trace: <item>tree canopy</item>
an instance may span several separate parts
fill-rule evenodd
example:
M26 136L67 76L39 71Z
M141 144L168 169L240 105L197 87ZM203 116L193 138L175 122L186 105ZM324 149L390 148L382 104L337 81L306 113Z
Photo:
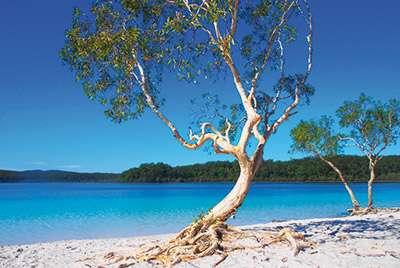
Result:
M337 115L340 120L340 125L345 128L350 129L350 132L346 138L352 144L358 147L366 155L375 159L378 159L381 152L389 146L396 144L397 141L400 135L400 105L399 101L395 99L391 99L386 103L384 104L379 101L374 101L372 97L361 94L358 100L352 101L345 101L343 106L340 107L337 111Z
M105 114L116 122L140 117L151 102L157 110L164 103L164 99L157 98L161 90L163 76L171 71L181 80L197 83L203 79L217 78L231 71L236 82L240 83L239 93L242 100L254 100L253 107L264 114L265 127L272 125L276 128L279 120L270 122L280 100L296 97L297 93L307 104L314 91L313 87L305 84L309 71L304 74L285 74L284 69L284 47L293 42L297 36L296 28L288 23L291 17L300 14L308 17L307 10L302 10L296 1L169 1L151 0L132 1L122 0L118 1L96 0L93 5L89 14L76 7L71 29L66 31L66 44L60 55L76 74L77 80L83 83L86 95L93 99L97 99L107 107ZM281 72L270 93L259 85L265 69L273 69ZM221 107L221 112L235 113L244 107L236 103ZM226 129L225 118L220 130ZM230 120L238 121L230 114ZM307 39L311 46L311 36ZM311 57L308 62L310 70Z
M291 153L300 152L308 154L312 154L316 156L335 156L343 151L343 147L341 143L341 135L333 132L333 120L331 117L323 116L319 120L315 119L312 119L308 121L301 120L301 121L296 128L292 129L290 134L294 143L291 146Z

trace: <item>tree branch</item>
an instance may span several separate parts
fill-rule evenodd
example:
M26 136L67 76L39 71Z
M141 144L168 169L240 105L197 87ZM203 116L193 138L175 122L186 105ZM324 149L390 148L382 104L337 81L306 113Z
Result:
M309 52L308 59L308 63L306 72L301 81L297 83L295 90L295 99L292 104L288 107L279 119L275 121L275 123L271 126L271 130L274 131L283 121L289 119L287 118L291 115L291 111L298 105L299 101L299 91L300 87L304 86L305 83L310 73L312 66L312 53L313 55L312 42L313 29L312 20L312 15L309 9L309 8L308 4L306 0L303 0L306 6L307 12L309 18L307 22L309 29L309 34L307 37L308 48ZM300 7L299 8L301 11Z
M268 64L272 48L273 45L276 37L281 28L286 24L289 18L290 17L286 18L287 15L291 9L297 1L298 0L293 0L289 6L285 9L281 17L281 20L279 24L274 29L269 39L267 51L266 55L264 59L263 64L252 80L250 93L248 97L250 99L253 97L255 90L257 82L261 74L264 70Z
M236 0L235 2L235 6L234 6L232 11L231 14L232 12L232 17L231 28L229 32L229 34L232 38L234 34L236 29L237 21L237 16L239 0Z

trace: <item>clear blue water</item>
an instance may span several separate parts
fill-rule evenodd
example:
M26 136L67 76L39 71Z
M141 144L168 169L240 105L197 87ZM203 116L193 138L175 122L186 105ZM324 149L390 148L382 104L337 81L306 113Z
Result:
M26 244L62 240L137 236L178 232L190 223L201 210L207 211L225 197L234 184L107 184L85 183L30 183L18 184L6 183L0 185L0 245ZM253 184L243 205L238 211L235 219L230 219L228 223L235 226L269 222L274 219L286 220L338 216L345 214L351 203L348 194L342 184L302 184L280 183L259 183ZM374 205L387 207L400 206L400 184L374 184ZM367 204L367 190L365 184L350 185L362 206Z

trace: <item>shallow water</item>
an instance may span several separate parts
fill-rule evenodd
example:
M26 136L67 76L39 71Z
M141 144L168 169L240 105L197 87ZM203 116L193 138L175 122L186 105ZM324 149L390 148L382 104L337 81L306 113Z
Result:
M226 183L208 184L109 184L87 183L24 183L18 184L6 183L0 185L0 245L24 244L62 240L136 236L178 232L192 221L194 216L199 214L202 209L205 213L225 197L234 185ZM243 205L238 211L235 219L230 219L228 223L234 225L244 225L269 222L274 219L284 220L328 217L344 215L351 204L348 194L342 184L303 184L281 183L259 183L253 184ZM374 184L374 204L383 207L400 206L400 184ZM350 186L363 207L367 202L367 190L365 184L354 184Z

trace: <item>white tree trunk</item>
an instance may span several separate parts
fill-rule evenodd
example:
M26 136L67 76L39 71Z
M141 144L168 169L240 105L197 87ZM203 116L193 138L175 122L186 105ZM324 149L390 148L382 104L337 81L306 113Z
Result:
M240 168L240 175L234 187L229 194L208 213L202 220L209 221L226 221L231 215L235 213L237 209L241 206L247 194L251 184L254 176L254 172L251 163L243 161L244 162L239 162Z
M374 181L376 176L375 173L375 165L371 164L370 167L370 180L368 182L368 204L367 208L372 208L373 204L372 195L372 185Z
M353 192L349 186L348 185L342 173L333 163L328 160L327 160L319 154L317 154L321 159L322 160L334 169L338 174L343 183L351 198L354 209L354 211L356 211L360 209L360 207L359 203L356 199Z

